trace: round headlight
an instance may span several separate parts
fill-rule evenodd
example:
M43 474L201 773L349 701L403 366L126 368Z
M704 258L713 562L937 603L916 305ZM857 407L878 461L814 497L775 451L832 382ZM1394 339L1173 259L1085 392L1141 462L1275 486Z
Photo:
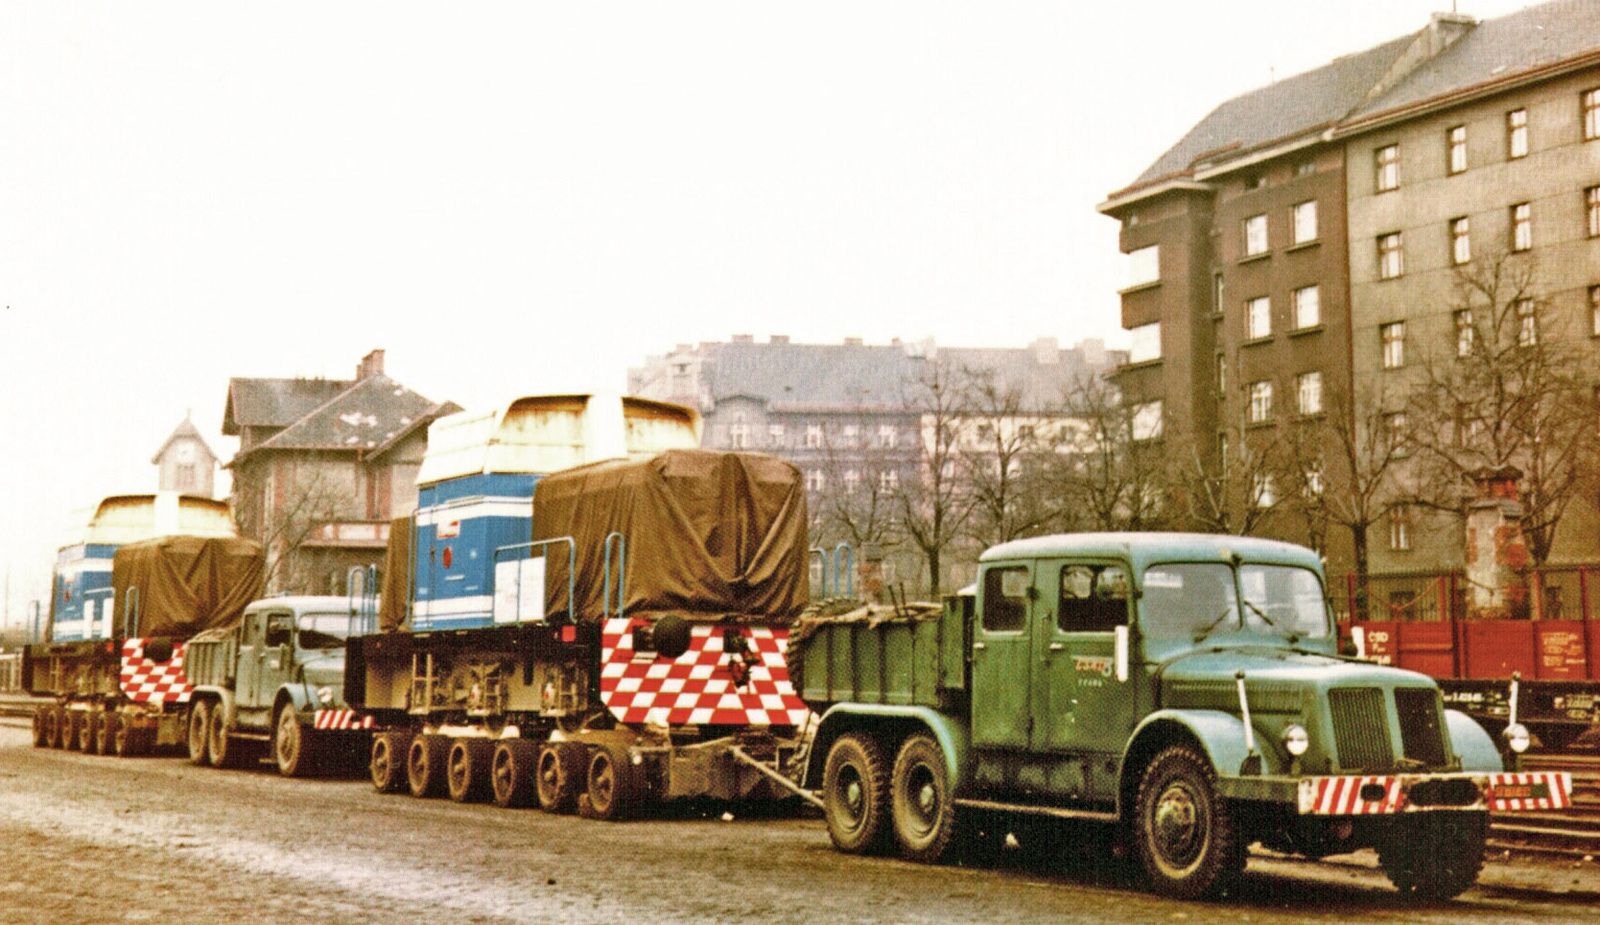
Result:
M328 687L320 687L317 692L317 696L320 703L324 706L330 706L334 701L334 693L332 689Z
M1282 737L1283 744L1286 750L1291 756L1299 757L1305 754L1309 747L1309 735L1303 727L1297 724L1292 724L1283 730Z
M1520 754L1526 751L1531 746L1531 735L1528 729L1520 723L1508 725L1503 734L1507 745L1512 752Z

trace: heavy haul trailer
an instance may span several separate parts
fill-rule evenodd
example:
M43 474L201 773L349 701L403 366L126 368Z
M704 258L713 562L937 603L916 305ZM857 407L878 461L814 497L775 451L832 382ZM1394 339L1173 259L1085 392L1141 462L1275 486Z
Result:
M1319 558L1298 546L1248 538L1174 534L1084 534L1013 541L982 554L975 596L957 597L925 619L887 614L873 621L804 621L791 641L790 664L803 700L820 714L805 780L822 789L828 833L841 851L860 852L895 847L906 858L932 862L956 844L970 851L994 850L1010 832L1025 850L1047 848L1068 823L1090 823L1137 856L1153 889L1180 898L1225 891L1243 871L1251 843L1315 858L1372 847L1396 888L1424 899L1454 896L1473 885L1482 865L1488 813L1559 808L1570 804L1571 777L1563 772L1516 773L1516 755L1527 746L1526 730L1513 729L1504 757L1488 733L1465 715L1444 707L1437 684L1427 676L1339 656Z
M48 641L24 649L23 686L32 694L55 699L34 712L35 746L68 747L88 752L122 755L146 754L159 746L184 744L187 739L191 688L184 670L187 641L200 632L235 621L247 603L260 594L264 559L258 543L237 538L176 535L121 545L113 555L110 604L117 615L108 638Z
M376 721L371 767L376 789L467 800L489 796L502 806L529 805L608 818L624 818L651 802L697 796L731 800L785 796L799 789L780 773L800 747L794 733L809 717L789 683L783 656L788 626L806 605L808 556L804 496L797 469L773 457L671 449L647 459L599 462L541 478L532 496L530 535L539 539L501 549L493 557L493 624L471 629L383 633L350 642L345 694ZM418 546L415 558L459 562L472 553L437 541L430 551Z

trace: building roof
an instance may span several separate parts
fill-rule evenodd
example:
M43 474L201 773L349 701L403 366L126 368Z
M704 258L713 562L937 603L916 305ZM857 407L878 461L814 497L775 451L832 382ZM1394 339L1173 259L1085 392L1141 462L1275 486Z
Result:
M382 374L361 379L250 450L348 450L373 455L383 452L408 434L442 414L460 410L454 403L436 404Z
M186 414L185 418L164 441L151 459L151 464L159 464L162 456L173 443L181 439L186 439L198 443L207 458L214 462L217 458L198 430L193 424L190 415Z
M229 383L223 426L224 435L238 435L244 427L285 428L331 400L354 384L352 380L335 380L316 378L232 378Z

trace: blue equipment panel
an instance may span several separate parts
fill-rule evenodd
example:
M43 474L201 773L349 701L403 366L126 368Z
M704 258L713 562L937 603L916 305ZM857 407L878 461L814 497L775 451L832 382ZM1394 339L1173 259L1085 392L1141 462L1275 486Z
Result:
M116 634L112 627L112 559L117 546L110 544L79 544L60 549L55 568L53 614L51 640L62 642L105 637Z
M531 535L532 494L540 475L519 473L472 474L420 486L412 546L414 586L412 630L418 632L493 626L494 584L494 550L529 542Z

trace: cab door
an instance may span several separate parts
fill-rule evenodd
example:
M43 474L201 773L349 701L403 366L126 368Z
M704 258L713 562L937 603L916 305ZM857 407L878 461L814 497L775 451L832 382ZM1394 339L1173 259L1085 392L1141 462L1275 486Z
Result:
M274 610L263 613L264 628L256 690L256 704L268 705L280 686L291 678L294 670L294 616L292 612Z
M262 641L265 616L260 611L246 614L240 632L240 641L235 685L236 699L239 707L247 708L259 706L258 680L264 655Z
M996 563L987 565L980 576L979 611L974 622L972 650L972 743L978 747L1027 748L1030 744L1032 708L1030 701L1033 640L1030 630L1033 604L1036 598L1033 563Z
M1041 683L1035 702L1035 746L1042 750L1090 755L1119 755L1131 731L1137 704L1129 679L1117 679L1117 628L1130 626L1131 584L1127 565L1112 561L1078 560L1040 564L1039 593L1051 597L1053 619L1039 621Z

